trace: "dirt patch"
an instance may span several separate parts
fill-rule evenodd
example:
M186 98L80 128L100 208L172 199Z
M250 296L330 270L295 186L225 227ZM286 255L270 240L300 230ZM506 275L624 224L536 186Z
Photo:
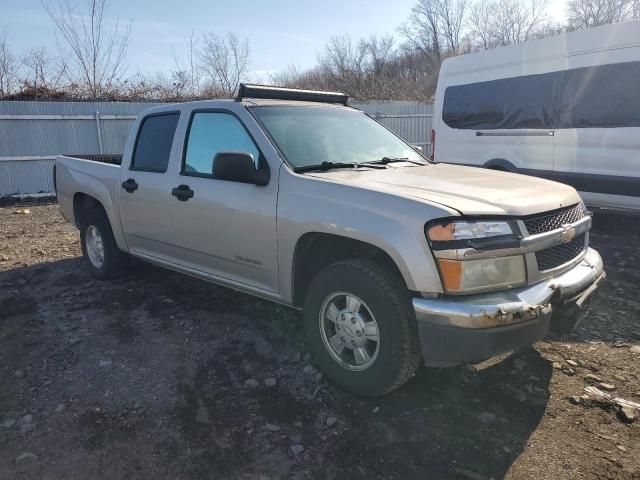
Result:
M55 204L10 204L0 210L0 478L131 479L164 478L194 479L207 478L427 478L476 479L640 478L640 421L625 424L615 411L587 402L571 403L570 397L582 395L585 386L604 382L614 384L616 395L640 402L640 356L630 349L640 343L639 261L640 227L635 217L597 215L591 241L602 253L609 275L587 318L572 336L550 338L529 349L442 374L425 369L398 391L379 399L365 400L341 391L315 373L304 373L307 364L300 313L167 271L140 264L124 279L110 283L92 280L81 258L77 230L62 219ZM38 457L15 465L14 459L27 451ZM276 378L276 386L266 387L267 378ZM292 445L302 445L304 451L294 454Z

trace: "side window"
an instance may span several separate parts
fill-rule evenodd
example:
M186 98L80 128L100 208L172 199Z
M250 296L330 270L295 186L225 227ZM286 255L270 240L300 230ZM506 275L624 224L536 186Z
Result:
M453 128L466 129L569 128L640 127L640 95L636 84L640 76L640 61L572 69L544 74L523 76L449 87L445 91L442 116L444 123Z
M640 126L640 93L637 83L640 76L640 62L625 62L627 63L610 64L569 70L564 73L563 89L561 103L562 109L560 119L560 128L631 127Z
M199 174L212 175L213 161L216 154L222 152L246 152L251 154L257 167L260 156L260 152L241 122L233 114L220 112L196 112L193 117L190 126L182 174Z
M176 128L179 117L179 113L170 113L150 116L144 119L141 125L135 145L130 170L162 173L166 172L170 156L171 149Z
M452 128L477 130L484 129L542 129L555 127L557 114L556 98L560 83L560 76L555 73L515 77L448 87L445 91L442 116L445 123Z

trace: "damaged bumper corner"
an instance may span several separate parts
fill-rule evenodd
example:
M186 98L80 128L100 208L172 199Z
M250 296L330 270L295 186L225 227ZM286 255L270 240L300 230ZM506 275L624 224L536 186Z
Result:
M571 331L583 315L591 296L605 276L601 256L590 247L580 263L564 273L534 285L485 294L452 297L428 298L414 298L413 302L424 360L427 365L442 366L481 361L494 355L532 344L546 336L550 330Z

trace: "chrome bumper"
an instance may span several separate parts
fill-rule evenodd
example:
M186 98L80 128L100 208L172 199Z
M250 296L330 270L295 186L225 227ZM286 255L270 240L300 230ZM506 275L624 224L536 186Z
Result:
M549 313L556 307L573 300L579 308L589 295L594 291L605 276L602 259L596 250L589 248L581 262L571 269L555 277L550 278L535 285L490 293L464 296L435 298L431 299L418 297L413 299L413 305L418 323L425 322L433 325L471 329L482 329L516 324L533 320Z

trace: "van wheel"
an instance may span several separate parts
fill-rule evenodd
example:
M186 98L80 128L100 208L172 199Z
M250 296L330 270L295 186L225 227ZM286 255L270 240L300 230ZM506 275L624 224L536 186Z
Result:
M112 278L123 272L127 262L127 256L123 252L119 250L116 243L106 214L100 210L94 209L86 212L81 219L80 230L80 235L82 251L84 256L87 260L91 271L94 276L101 279Z
M421 358L415 319L407 289L393 272L371 261L352 260L333 264L323 269L312 281L305 300L305 327L307 339L317 365L331 380L344 389L363 396L378 396L389 392L402 385L417 372Z

